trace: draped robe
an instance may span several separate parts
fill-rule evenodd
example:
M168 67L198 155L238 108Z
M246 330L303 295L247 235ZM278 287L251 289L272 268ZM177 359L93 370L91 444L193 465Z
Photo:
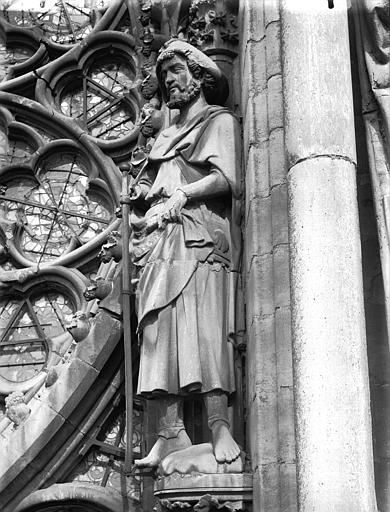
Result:
M234 116L224 107L209 106L184 125L173 125L159 135L149 156L149 168L141 181L150 188L145 200L149 207L143 220L132 216L133 232L131 250L134 264L139 271L139 280L137 290L137 311L141 350L138 393L148 395L156 393L183 394L190 392L207 392L218 388L230 394L235 390L233 360L232 334L235 330L235 286L240 255L240 232L237 208L240 192L239 169L239 125ZM166 201L176 189L206 177L211 172L220 172L228 184L229 193L215 197L211 189L204 198L190 199L181 211L181 222L170 222L147 232L139 227L145 219L149 219L161 211Z

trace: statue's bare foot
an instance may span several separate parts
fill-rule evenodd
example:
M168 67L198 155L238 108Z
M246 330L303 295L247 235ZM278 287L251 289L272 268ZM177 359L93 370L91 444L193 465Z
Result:
M238 458L240 454L240 448L234 440L230 433L229 429L226 423L222 421L216 421L212 426L212 441L214 454L217 462L222 463L230 463Z
M160 463L165 457L174 452L187 448L192 445L192 444L185 430L181 430L176 437L167 439L166 437L159 436L149 453L145 458L136 460L134 464L136 468L153 468L158 467Z

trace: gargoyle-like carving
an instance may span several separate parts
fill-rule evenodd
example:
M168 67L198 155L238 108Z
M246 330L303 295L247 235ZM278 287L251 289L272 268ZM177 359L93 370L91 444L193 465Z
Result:
M8 395L5 399L6 411L6 415L13 423L15 428L20 425L26 420L30 413L30 409L28 405L24 402L24 395L21 391L16 391Z
M81 341L86 338L90 330L91 325L89 320L85 312L81 311L77 311L73 316L72 320L67 326L68 332L72 335L73 339L77 342Z
M122 248L120 238L120 233L117 231L112 231L108 237L106 243L102 247L99 253L99 257L103 263L109 263L113 258L115 262L119 262L122 257Z
M112 281L104 279L106 278L99 276L94 279L91 279L89 284L83 294L86 300L89 301L96 299L100 300L108 296L112 289Z

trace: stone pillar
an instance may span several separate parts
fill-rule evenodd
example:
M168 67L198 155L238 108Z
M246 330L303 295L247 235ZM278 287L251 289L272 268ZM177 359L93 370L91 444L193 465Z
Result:
M245 255L247 342L247 395L246 399L248 448L253 476L253 512L296 512L297 508L291 330L287 198L287 168L285 159L281 51L281 29L279 0L240 0L239 32L240 40L241 111L243 118L243 158L246 190L244 231Z
M336 0L334 9L329 9L326 0L282 0L282 50L285 109L285 131L288 167L289 227L292 299L294 390L295 395L298 490L299 512L372 512L376 510L373 476L372 441L362 284L361 254L355 178L356 168L355 143L346 0Z

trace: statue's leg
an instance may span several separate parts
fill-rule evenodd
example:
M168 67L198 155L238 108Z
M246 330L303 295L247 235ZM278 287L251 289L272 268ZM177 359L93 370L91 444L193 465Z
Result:
M158 439L146 457L135 461L135 467L157 467L164 458L171 453L188 447L192 444L185 430L183 419L183 400L176 396L170 395L156 399L158 419Z
M216 460L220 463L229 463L237 459L240 453L240 448L234 440L229 430L230 426L228 418L228 401L227 396L224 392L217 390L205 394L204 397L208 418L208 425L212 433L212 439L213 449Z

